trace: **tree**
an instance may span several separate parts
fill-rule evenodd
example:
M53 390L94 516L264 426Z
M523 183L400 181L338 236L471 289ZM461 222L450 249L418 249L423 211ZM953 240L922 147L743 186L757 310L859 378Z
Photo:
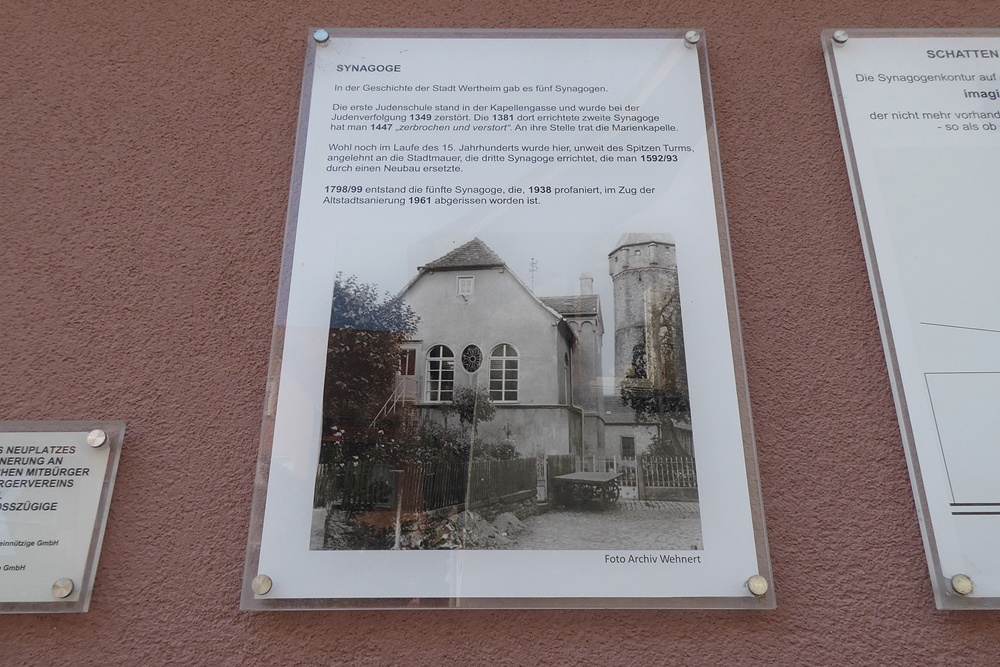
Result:
M686 387L657 387L648 377L646 357L646 347L644 343L638 343L633 349L631 366L626 370L626 376L619 387L623 402L634 410L637 419L643 420L657 417L665 413L678 415L690 413L690 408Z
M323 401L324 435L337 435L353 454L370 446L378 439L391 439L381 424L382 434L369 428L393 394L400 361L401 344L415 333L419 319L401 297L380 292L376 286L359 282L355 276L345 278L339 273L335 280L330 320Z
M492 444L477 442L478 424L494 420L496 409L487 392L471 388L455 389L452 402L441 404L438 411L442 417L441 421L431 418L424 419L420 426L418 446L411 454L417 460L424 462L434 461L463 462L478 458L502 458L507 450ZM451 413L457 414L460 426L454 427L449 425L447 416Z
M475 436L478 431L478 424L492 421L497 411L488 393L479 389L465 388L455 389L452 407L458 415L461 424L471 426Z
M679 298L675 290L668 298L647 301L645 340L633 346L631 363L620 386L620 393L624 404L634 411L636 420L651 420L656 422L658 432L650 451L656 455L679 455L684 453L675 435L674 420L688 421L690 417L690 407L687 383Z
M668 456L685 455L674 435L674 419L688 420L690 416L690 407L686 388L656 386L647 376L647 356L644 342L634 346L632 362L620 386L622 401L634 411L636 420L651 420L657 423L657 433L647 453L654 456Z

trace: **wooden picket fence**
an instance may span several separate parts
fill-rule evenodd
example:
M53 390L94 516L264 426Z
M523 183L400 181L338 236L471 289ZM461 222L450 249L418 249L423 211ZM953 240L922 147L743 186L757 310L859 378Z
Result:
M314 493L314 507L327 507L335 505L350 513L381 507L389 507L392 499L393 483L393 472L390 466L381 463L348 461L340 464L331 463L318 465Z
M315 507L332 506L351 514L378 508L393 508L400 507L406 511L429 511L454 506L490 504L500 499L524 492L534 493L536 486L535 458L523 459L474 461L470 463L451 463L445 462L411 463L395 467L377 463L320 464L317 470L314 500Z
M547 473L550 479L557 476L577 472L577 457L570 455L550 455L546 457Z

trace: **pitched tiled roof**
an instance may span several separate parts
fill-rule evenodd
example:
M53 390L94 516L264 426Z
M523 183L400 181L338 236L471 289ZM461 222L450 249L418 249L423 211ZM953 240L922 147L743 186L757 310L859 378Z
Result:
M497 268L505 266L503 260L484 243L477 238L453 250L445 255L417 269L452 270L482 268Z
M570 296L540 297L540 300L547 306L564 316L595 315L598 311L598 305L599 303L597 295L580 295L578 296Z

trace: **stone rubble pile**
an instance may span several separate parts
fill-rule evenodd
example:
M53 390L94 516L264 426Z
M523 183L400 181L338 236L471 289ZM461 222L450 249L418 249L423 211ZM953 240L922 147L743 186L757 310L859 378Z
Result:
M499 515L491 523L473 511L465 510L444 519L429 529L419 526L403 534L401 543L402 549L491 549L504 548L511 544L512 537L524 531L527 527L513 512L507 512Z

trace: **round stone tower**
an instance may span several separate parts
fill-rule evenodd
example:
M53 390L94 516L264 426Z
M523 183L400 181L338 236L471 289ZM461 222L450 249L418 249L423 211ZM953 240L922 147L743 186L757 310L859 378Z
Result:
M645 345L645 376L652 388L678 391L687 395L676 251L673 239L668 234L628 233L622 236L609 256L609 272L612 278L614 294L615 358L615 386L628 375L637 346Z

